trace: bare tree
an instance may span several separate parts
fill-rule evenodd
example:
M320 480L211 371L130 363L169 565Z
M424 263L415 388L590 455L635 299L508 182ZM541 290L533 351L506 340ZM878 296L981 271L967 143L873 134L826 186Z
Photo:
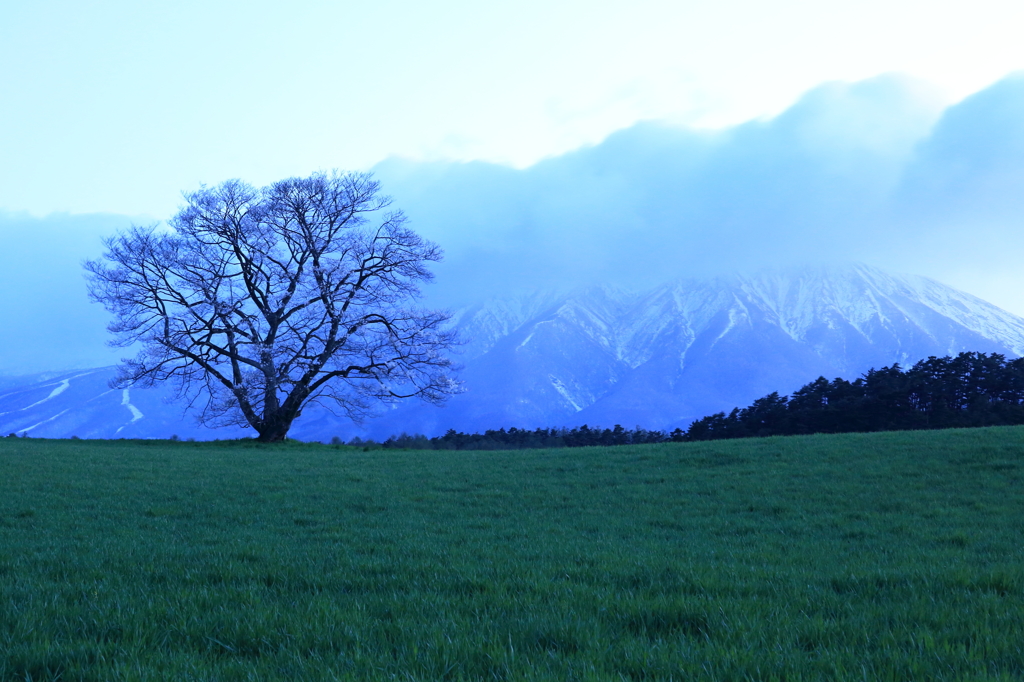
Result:
M391 201L368 174L334 173L285 180L260 189L236 180L186 195L187 203L170 222L171 230L136 227L105 241L105 261L86 261L91 297L112 312L112 346L142 345L138 357L124 361L112 386L144 386L171 380L207 426L249 425L263 442L281 441L306 405L319 401L358 421L381 403L415 396L436 404L459 390L447 352L456 341L446 312L417 308L418 285L431 279L425 264L442 259L440 249L410 230L401 211L386 211Z

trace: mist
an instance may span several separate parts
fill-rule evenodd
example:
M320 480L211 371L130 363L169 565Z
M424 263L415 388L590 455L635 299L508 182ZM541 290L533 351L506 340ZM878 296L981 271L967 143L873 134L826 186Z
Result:
M454 307L515 290L570 289L599 282L637 289L674 279L797 264L855 260L890 270L933 277L1024 316L1024 137L1024 75L1013 75L950 107L925 83L894 74L856 83L828 83L809 92L779 116L720 130L702 130L645 121L613 134L599 144L547 159L522 170L491 163L420 162L392 158L372 169L418 232L442 245L447 259L435 267L436 282L425 289L429 303ZM81 261L102 254L101 239L132 223L128 216L55 214L45 218L0 212L0 282L3 286L0 373L20 373L112 364L125 352L105 346L107 315L100 305L88 301Z
M1024 278L1016 264L1024 253L1021 182L1024 178L1024 78L1016 74L949 108L929 85L897 74L855 83L829 83L812 90L781 115L718 131L701 131L647 121L613 134L600 144L546 160L521 171L486 163L421 163L392 159L374 168L385 189L410 216L416 228L445 247L448 259L437 268L436 297L456 306L482 294L534 288L568 288L601 282L634 289L670 279L793 264L856 260L892 270L930 276L1024 315Z
M0 212L0 231L3 246L0 250L0 315L0 374L19 374L115 364L123 352L107 347L107 316L101 305L89 301L81 262L85 259L99 257L103 251L102 238L128 226L132 220L126 216L53 214L43 219L20 214Z

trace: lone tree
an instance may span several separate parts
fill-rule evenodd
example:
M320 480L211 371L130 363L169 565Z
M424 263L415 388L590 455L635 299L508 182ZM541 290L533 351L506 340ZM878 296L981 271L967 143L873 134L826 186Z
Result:
M390 201L369 174L333 172L288 179L260 189L236 180L185 195L187 203L170 222L171 230L136 227L105 241L105 260L87 261L90 296L114 315L112 346L142 345L137 358L123 361L113 387L148 386L169 380L198 412L200 422L210 426L249 425L263 442L282 441L306 405L319 401L357 421L371 413L375 405L414 396L436 404L459 390L447 352L456 341L446 312L417 308L418 284L432 279L425 264L442 259L440 248L410 230L401 211L387 211Z

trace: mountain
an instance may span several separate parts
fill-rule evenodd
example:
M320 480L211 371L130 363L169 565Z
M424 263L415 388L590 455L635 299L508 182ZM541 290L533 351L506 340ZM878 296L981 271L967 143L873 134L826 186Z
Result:
M1014 357L1024 354L1024 320L970 295L925 278L890 274L860 264L762 271L752 275L680 280L635 294L601 286L539 302L539 297L497 299L459 312L458 325L474 342L467 350L463 376L470 391L453 399L444 411L410 407L402 410L401 419L385 418L385 430L436 432L448 427L466 430L514 426L597 424L673 428L707 414L745 404L772 391L789 392L819 376L853 378L874 367L971 350L1002 353Z
M0 385L0 435L25 434L34 437L67 438L74 436L82 438L168 438L172 436L203 439L240 437L248 434L240 429L219 429L215 431L201 427L184 414L184 405L170 401L173 396L167 388L147 389L110 389L108 383L116 374L113 366L62 373L48 373L16 378L6 378Z
M453 398L445 409L407 402L358 428L320 408L311 408L296 423L291 435L304 440L329 440L332 436L384 438L400 432L438 434L446 430L479 431L489 428L618 424L670 429L711 413L746 404L772 391L788 393L818 376L854 378L870 368L972 350L1016 356L1024 355L1024 320L970 295L923 277L892 274L860 264L783 269L704 279L682 279L637 293L602 285L566 293L540 292L492 298L457 311L455 321L467 341L461 353L467 392ZM112 390L106 387L112 368L32 377L0 387L0 431L50 437L238 437L244 430L203 430L183 415L181 404L168 403L168 390Z

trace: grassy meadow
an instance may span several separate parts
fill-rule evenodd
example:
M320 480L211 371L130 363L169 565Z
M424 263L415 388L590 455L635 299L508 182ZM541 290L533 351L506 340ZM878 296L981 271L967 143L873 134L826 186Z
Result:
M835 435L597 448L499 452L381 451L317 445L0 439L0 680L1007 680L1024 678L1024 427Z

